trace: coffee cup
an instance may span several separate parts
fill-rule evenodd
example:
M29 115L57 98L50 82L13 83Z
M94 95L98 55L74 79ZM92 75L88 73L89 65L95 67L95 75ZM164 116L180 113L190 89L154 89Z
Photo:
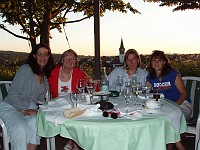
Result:
M148 109L154 110L160 108L160 104L156 101L153 99L149 100L148 100L144 103L146 103L147 110Z

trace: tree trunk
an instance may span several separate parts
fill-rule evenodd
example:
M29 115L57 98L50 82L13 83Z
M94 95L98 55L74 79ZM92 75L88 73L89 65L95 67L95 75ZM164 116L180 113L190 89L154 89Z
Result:
M30 4L32 5L28 5L30 6L29 9L30 21L30 25L29 23L30 27L30 32L28 32L29 36L29 40L31 44L31 48L34 49L36 45L36 36L34 30L34 24L32 10L33 10L32 7L34 5Z
M34 49L36 45L36 37L31 36L30 39L32 49Z
M47 3L46 8L46 12L44 13L44 17L43 22L41 26L41 30L40 43L47 44L49 47L50 45L50 39L49 41L50 35L50 27L51 13L50 15L51 10L49 10L49 3Z

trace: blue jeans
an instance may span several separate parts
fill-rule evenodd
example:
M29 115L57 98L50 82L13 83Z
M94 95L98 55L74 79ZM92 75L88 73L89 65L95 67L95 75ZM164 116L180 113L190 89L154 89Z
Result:
M0 117L4 122L7 129L8 134L11 145L11 149L14 150L27 150L27 146L29 143L32 144L39 145L40 143L40 138L41 137L37 136L36 123L36 115L26 116L24 116L21 112L17 111L14 107L9 104L6 103L2 101L0 103ZM30 107L30 108L34 109L38 107L34 104L33 103Z

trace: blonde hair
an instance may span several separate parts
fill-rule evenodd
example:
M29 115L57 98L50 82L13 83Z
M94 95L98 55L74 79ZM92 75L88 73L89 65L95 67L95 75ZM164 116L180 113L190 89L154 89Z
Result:
M126 63L127 60L129 55L131 54L135 55L138 59L139 60L137 68L138 67L140 67L141 63L141 59L139 54L138 53L135 49L130 49L126 51L124 58L124 68L128 69L128 65Z

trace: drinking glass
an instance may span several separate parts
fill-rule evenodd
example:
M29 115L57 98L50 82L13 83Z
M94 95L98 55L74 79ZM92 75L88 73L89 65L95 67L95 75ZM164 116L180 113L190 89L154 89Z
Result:
M128 88L131 92L132 90L132 81L130 79L126 79L125 84L125 88Z
M126 116L128 113L128 109L130 98L132 97L132 93L130 89L128 88L124 88L123 91L123 95L125 99L126 103Z
M124 77L122 76L117 76L117 81L116 81L118 86L120 87L120 91L119 95L121 95L122 94L121 89L121 88L124 84Z
M76 87L79 93L83 93L83 92L85 88L85 80L83 79L77 79L77 82Z
M147 86L143 86L142 89L143 93L145 96L146 99L149 92L150 94L150 87L146 85Z
M78 100L81 98L81 93L77 92L71 92L70 94L70 98L73 104L73 107L77 107Z
M90 104L93 104L93 95L95 91L97 82L93 80L89 80L87 83L86 87L87 89L88 94L90 98Z
M142 93L142 85L139 81L138 83L137 81L136 86L134 90L134 92L136 96L136 105L138 105L138 95Z
M133 92L135 92L135 89L137 85L137 77L132 77L131 79Z

